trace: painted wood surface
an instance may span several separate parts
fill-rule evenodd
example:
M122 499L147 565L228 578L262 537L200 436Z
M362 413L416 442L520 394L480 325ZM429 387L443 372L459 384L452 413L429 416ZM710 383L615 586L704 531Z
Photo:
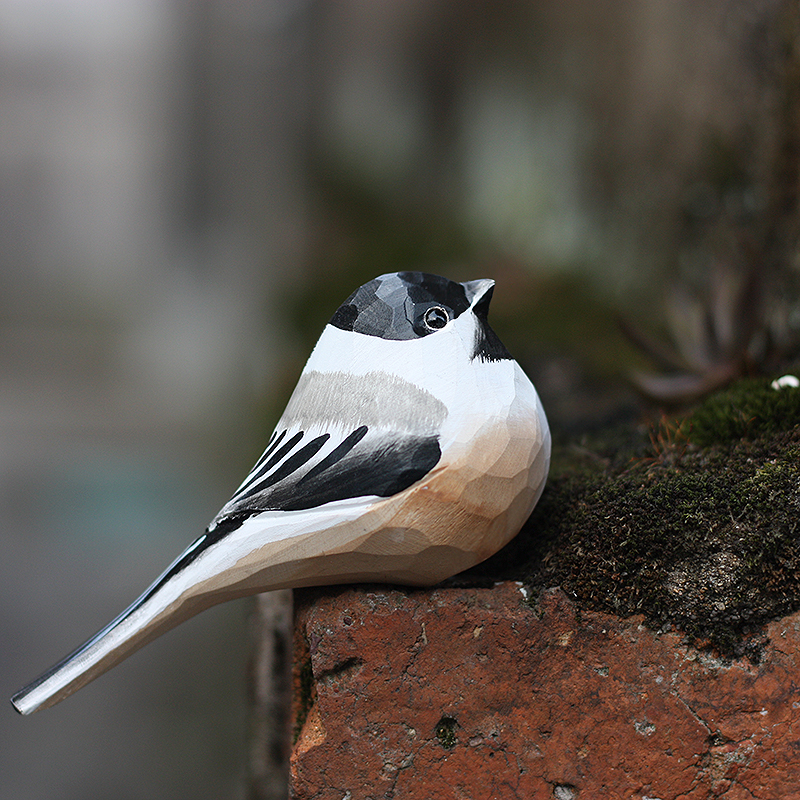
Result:
M11 700L23 715L59 702L165 631L213 604L238 597L275 589L358 582L387 582L411 585L432 585L492 555L518 533L542 493L549 465L550 439L546 418L533 386L486 322L493 281L473 281L461 284L417 272L380 277L356 291L338 310L320 338L263 456L210 525L124 613Z

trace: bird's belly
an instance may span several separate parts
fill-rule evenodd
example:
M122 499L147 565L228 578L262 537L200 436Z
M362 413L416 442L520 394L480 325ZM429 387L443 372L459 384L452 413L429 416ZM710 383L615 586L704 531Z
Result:
M496 552L515 536L530 514L543 490L549 463L549 434L530 420L510 419L485 425L467 446L453 452L425 479L407 490L388 522L387 530L398 529L414 532L414 540L436 550L421 557L412 583L434 583L484 560Z

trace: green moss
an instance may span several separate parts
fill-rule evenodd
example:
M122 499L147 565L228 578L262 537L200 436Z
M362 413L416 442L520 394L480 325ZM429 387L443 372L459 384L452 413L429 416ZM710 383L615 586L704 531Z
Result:
M763 623L800 609L800 537L797 530L800 513L800 426L752 439L738 438L701 450L683 436L686 427L675 425L667 437L662 431L638 432L638 447L615 451L601 442L580 444L581 459L559 456L544 495L522 532L506 549L471 572L473 577L525 580L534 590L559 585L583 608L629 616L640 612L654 629L678 628L694 643L715 648L721 655L759 657Z
M743 438L756 438L789 430L800 424L800 388L772 389L770 379L758 378L740 380L724 390L709 397L699 406L687 421L689 428L689 439L703 447L715 444L723 444Z

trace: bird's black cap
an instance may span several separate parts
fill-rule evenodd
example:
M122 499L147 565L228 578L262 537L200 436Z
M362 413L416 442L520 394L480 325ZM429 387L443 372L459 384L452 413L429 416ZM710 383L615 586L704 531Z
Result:
M360 287L341 305L330 320L330 324L343 330L349 330L389 340L403 340L419 338L433 333L452 319L456 318L470 307L471 299L465 285L442 277L426 273L409 271L384 275L378 277Z

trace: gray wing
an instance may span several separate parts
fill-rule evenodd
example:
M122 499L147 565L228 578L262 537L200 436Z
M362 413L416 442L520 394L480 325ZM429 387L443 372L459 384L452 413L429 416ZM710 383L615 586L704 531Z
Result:
M403 490L426 475L440 460L439 434L447 412L443 404L424 389L392 375L376 372L358 376L338 372L326 373L310 370L304 372L265 451L248 476L211 525L208 531L215 531L220 525L233 529L246 518L262 511L275 510L293 511L313 508L334 501L366 496L388 497Z

